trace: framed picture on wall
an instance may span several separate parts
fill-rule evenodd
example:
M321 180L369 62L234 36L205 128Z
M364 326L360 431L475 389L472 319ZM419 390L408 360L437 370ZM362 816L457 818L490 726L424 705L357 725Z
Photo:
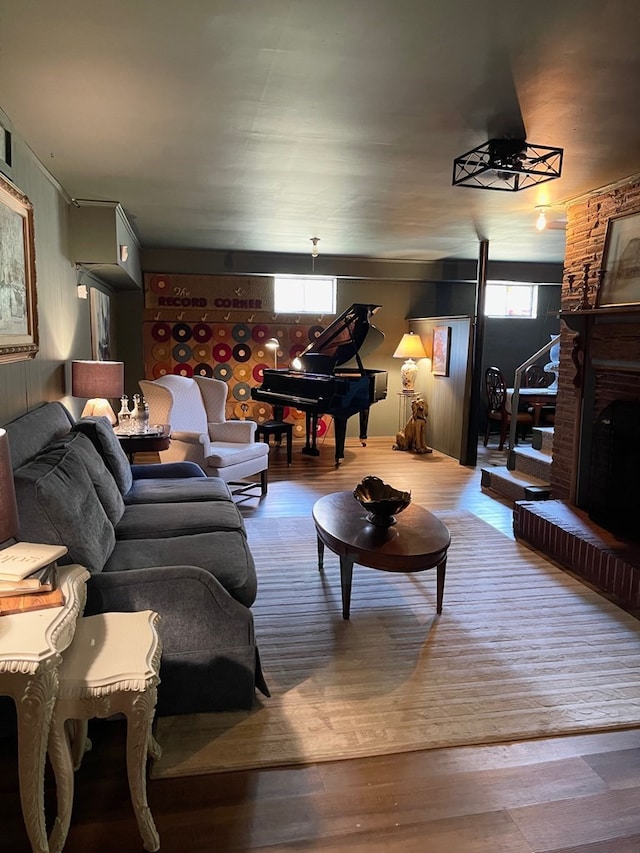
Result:
M90 288L90 297L91 329L92 359L97 360L112 360L110 297L105 293L95 288Z
M38 351L38 336L35 261L33 208L28 198L0 174L0 363L11 362L33 358Z
M451 334L451 327L447 326L435 326L433 330L432 365L431 370L434 375L441 376L449 376L449 371L450 350Z
M597 307L640 304L640 214L636 213L608 220L603 260L603 277L597 296Z

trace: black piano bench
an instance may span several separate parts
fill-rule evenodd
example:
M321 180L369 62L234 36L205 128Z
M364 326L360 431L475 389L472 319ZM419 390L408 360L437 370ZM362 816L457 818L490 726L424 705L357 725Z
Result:
M261 440L268 444L270 435L274 435L278 446L281 442L283 432L286 436L287 464L291 466L292 460L292 450L293 424L282 421L268 421L257 425L255 436L256 441Z

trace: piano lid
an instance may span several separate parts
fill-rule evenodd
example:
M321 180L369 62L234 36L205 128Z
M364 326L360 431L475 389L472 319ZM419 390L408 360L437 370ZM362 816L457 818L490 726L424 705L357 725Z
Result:
M298 361L304 370L327 374L333 373L337 367L343 366L353 359L358 359L379 344L385 335L370 323L368 319L380 309L380 305L354 303L318 335L316 339L306 347L294 363ZM365 347L366 351L360 352L366 342L374 345Z

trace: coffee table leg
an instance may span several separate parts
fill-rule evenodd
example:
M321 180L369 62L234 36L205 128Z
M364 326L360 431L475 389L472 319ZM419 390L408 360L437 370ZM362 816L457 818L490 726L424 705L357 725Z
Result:
M442 607L444 590L447 558L445 557L441 563L437 567L437 612L439 615L442 611Z
M318 535L317 540L318 566L319 571L323 571L324 544Z
M352 577L354 558L349 555L342 555L340 559L341 587L342 591L342 605L343 619L348 620L350 615L350 604L352 584Z

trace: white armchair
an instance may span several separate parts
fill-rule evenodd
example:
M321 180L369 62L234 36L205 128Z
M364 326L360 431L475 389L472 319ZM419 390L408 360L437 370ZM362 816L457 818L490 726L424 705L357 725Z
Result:
M169 374L157 380L139 380L139 386L149 406L151 423L167 423L171 429L170 449L160 452L161 461L195 461L210 476L218 476L229 484L246 486L245 478L260 474L261 497L267 493L269 445L255 441L256 422L252 421L226 421L225 406L228 390L226 383L216 379L201 377L190 378Z

